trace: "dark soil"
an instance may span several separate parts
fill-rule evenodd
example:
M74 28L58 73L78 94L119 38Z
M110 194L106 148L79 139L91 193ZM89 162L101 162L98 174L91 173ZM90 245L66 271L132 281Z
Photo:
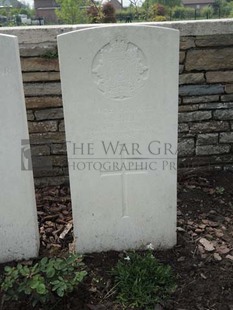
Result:
M180 310L233 310L233 185L233 173L220 171L212 173L190 174L179 178L178 191L178 239L177 246L167 251L154 251L154 256L164 263L171 265L176 275L177 290L170 299L162 305L155 305L155 309ZM113 280L109 272L119 259L125 257L126 253L109 252L96 254L86 255L84 260L87 267L88 275L83 283L72 295L49 309L101 310L122 310L123 307L115 303L116 295ZM37 190L37 200L41 239L41 256L65 255L68 250L72 251L72 220L69 189L62 187L46 188ZM23 303L5 303L3 309L32 309L25 302ZM62 240L61 234L67 227L67 232ZM0 264L0 274L4 266Z

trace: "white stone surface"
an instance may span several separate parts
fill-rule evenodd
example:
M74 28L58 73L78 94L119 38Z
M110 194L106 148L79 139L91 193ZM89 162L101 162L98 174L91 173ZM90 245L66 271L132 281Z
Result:
M1 52L0 63L0 142L1 146L0 151L0 172L1 178L0 185L1 189L0 194L0 263L20 259L34 257L38 255L39 239L38 228L33 180L32 171L22 171L21 166L21 159L25 160L24 162L27 166L27 158L21 158L21 139L28 140L28 134L26 114L23 91L18 48L17 38L13 36L0 35L0 50ZM24 145L25 157L29 149L29 145Z
M39 45L45 49L51 47L52 43L56 47L57 39L57 35L63 34L71 31L78 30L95 27L102 27L104 24L78 24L76 25L58 25L34 26L5 27L0 27L0 33L17 36L18 38L21 50L22 51L26 49L31 49L33 54L35 48ZM201 36L231 34L233 33L233 18L227 19L220 19L198 20L171 21L159 22L132 23L132 25L142 25L161 27L176 29L180 31L180 36Z
M178 65L179 31L145 26L108 26L73 32L58 36L58 41L62 86L70 178L76 248L77 252L88 252L142 248L151 243L156 248L169 248L176 244L176 181L177 175L175 167L176 161L177 134L178 84ZM113 146L118 146L116 152L110 152L109 143ZM172 153L163 149L170 146Z

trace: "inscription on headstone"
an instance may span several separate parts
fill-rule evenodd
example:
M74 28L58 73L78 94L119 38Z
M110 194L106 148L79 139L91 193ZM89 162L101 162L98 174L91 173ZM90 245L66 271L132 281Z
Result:
M69 162L69 168L76 246L77 252L91 252L109 250L118 250L142 248L151 243L156 247L168 248L176 244L176 165L178 94L178 63L179 35L178 31L169 29L134 25L128 26L116 26L100 27L72 32L58 37L59 54L61 74L66 134Z

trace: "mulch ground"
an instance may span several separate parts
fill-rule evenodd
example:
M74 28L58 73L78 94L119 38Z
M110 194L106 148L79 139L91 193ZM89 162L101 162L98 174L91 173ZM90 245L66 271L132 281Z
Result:
M154 251L154 255L162 262L171 265L176 275L177 289L169 301L162 305L156 305L155 310L193 310L233 310L233 177L233 173L220 171L199 174L191 173L179 177L178 188L178 223L177 227L178 239L177 246L167 251ZM36 193L41 240L41 256L63 256L69 251L73 251L71 202L69 188L65 187L39 188ZM54 309L99 310L122 310L123 308L115 303L116 293L112 279L109 272L119 259L125 256L125 253L111 252L87 255L84 260L87 267L88 275L77 291L57 305ZM27 304L5 304L3 309L30 309ZM2 264L0 271L4 268Z

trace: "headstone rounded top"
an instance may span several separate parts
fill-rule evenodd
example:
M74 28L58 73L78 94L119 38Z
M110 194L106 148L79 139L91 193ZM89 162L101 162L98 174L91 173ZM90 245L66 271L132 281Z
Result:
M142 50L137 45L118 35L105 45L100 48L93 59L92 66L92 75L94 82L99 90L107 97L113 99L126 99L131 97L135 94L137 90L144 86L145 82L148 78L149 73L149 69L147 64L147 60Z

